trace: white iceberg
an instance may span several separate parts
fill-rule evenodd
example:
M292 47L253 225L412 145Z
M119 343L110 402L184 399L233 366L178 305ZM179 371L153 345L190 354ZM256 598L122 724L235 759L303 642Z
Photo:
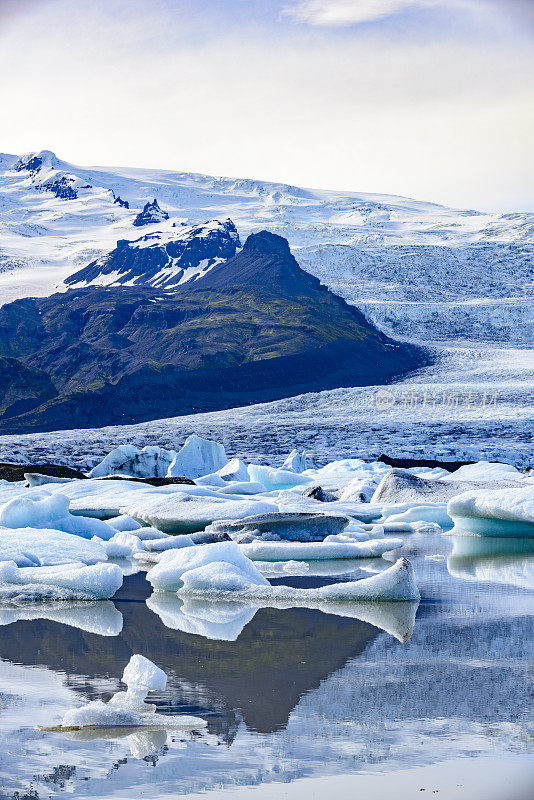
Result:
M17 497L0 506L0 526L8 528L48 528L62 531L86 538L97 536L102 539L110 539L116 533L115 529L100 520L71 514L69 510L69 498L61 493L56 493L41 497L29 495Z
M444 503L425 503L423 504L407 504L409 508L402 508L397 510L395 506L384 507L383 512L383 516L378 522L387 529L392 530L391 526L397 523L404 524L423 522L432 523L436 524L443 528L447 528L453 525L453 521L447 510L447 505Z
M462 481L485 482L497 482L525 480L525 476L515 467L511 465L497 462L479 461L477 463L463 466L441 479L449 482Z
M105 522L116 530L123 532L129 532L137 530L141 527L140 523L139 523L132 518L127 515L120 515L113 518L107 519Z
M220 444L213 441L203 439L195 434L191 434L186 440L183 446L175 455L167 470L167 477L176 477L183 476L193 479L215 472L225 466L228 462L224 447Z
M303 473L306 469L306 451L299 452L297 449L293 449L282 464L282 470L288 470L297 473Z
M225 494L252 495L262 493L266 491L266 487L262 484L250 480L248 481L223 482L224 485L218 489L218 494Z
M20 528L14 529L0 528L0 561L13 561L20 566L43 565L43 566L76 562L80 562L86 565L93 565L107 560L102 540L94 541L84 539L78 536L61 531L43 528Z
M306 561L340 559L369 558L377 558L390 551L402 546L403 540L392 538L390 539L373 539L362 542L344 542L336 540L304 543L298 542L255 542L248 544L238 545L245 555L253 561Z
M256 583L236 565L232 564L232 573L226 583L223 573L229 566L228 562L218 562L181 573L183 585L177 592L179 596L210 597L218 597L222 599L273 600L306 602L313 601L351 601L358 600L390 602L412 601L421 600L411 563L406 558L399 558L396 563L379 574L359 580L333 584L317 588L301 589L280 585L275 586L263 583ZM241 579L237 576L239 572L243 573Z
M141 449L131 445L126 444L119 446L112 451L97 465L93 468L89 474L91 478L105 477L111 475L121 475L144 478L151 477L165 477L170 466L176 454L174 450L168 450L155 446L147 446Z
M1 561L0 566L0 598L21 601L27 598L31 600L39 599L66 600L101 600L111 598L122 585L123 573L116 564L99 564L88 566L81 563L63 564L51 566L19 567L12 561Z
M101 541L104 550L109 558L127 558L132 557L135 553L144 552L144 548L140 540L136 535L126 532L117 532L109 541Z
M233 458L224 466L217 471L217 474L226 481L236 481L240 482L249 481L250 477L245 462L238 458Z
M516 488L506 488L497 490L475 491L466 492L456 496L450 500L447 509L454 522L454 533L461 532L479 534L485 536L510 537L534 537L534 483Z
M173 536L167 536L164 538L150 539L145 541L144 550L150 552L155 552L160 553L169 550L180 549L186 547L190 547L195 545L194 541L189 535L177 535Z
M182 576L187 572L214 562L223 562L236 568L248 579L261 585L269 586L268 582L244 554L235 542L218 542L212 544L202 545L164 552L157 563L147 574L147 579L156 591L175 592L184 585Z
M268 492L280 489L286 489L300 485L308 485L312 482L312 478L286 469L278 469L268 466L250 464L247 469L250 479L255 482L262 484Z
M68 710L61 721L61 728L78 728L107 726L118 727L124 726L133 727L139 726L162 727L176 727L194 730L206 727L207 723L201 718L187 715L171 716L157 714L155 705L144 702L149 691L162 691L166 688L167 675L154 664L143 656L137 654L132 657L123 674L123 681L128 687L126 691L116 693L107 704L97 699L79 708Z

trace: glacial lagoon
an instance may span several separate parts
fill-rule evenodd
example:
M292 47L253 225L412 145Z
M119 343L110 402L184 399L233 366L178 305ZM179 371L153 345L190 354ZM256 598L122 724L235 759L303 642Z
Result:
M366 604L350 603L324 610L298 607L261 608L250 604L185 601L167 593L153 595L144 573L124 564L126 580L111 602L3 605L0 611L1 799L179 797L234 798L259 797L324 798L337 791L343 796L410 797L432 794L448 798L526 800L534 783L533 728L533 684L534 540L504 540L417 533L406 537L401 553L413 563L422 600L418 603ZM120 688L121 673L133 653L141 653L168 673L167 690L150 695L160 714L192 714L206 719L208 728L194 733L176 730L113 728L65 732L41 730L56 725L68 709L94 699L107 699ZM304 588L368 576L389 567L391 562L384 559L312 563L307 574L270 576L271 582Z

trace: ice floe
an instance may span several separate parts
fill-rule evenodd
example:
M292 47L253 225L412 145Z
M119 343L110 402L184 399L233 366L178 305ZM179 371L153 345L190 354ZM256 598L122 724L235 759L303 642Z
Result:
M507 488L496 490L466 492L456 496L449 501L447 510L454 523L454 532L462 532L479 534L485 536L512 537L534 536L534 483L516 488Z
M25 495L15 498L0 506L0 526L11 528L47 528L59 530L86 538L97 536L102 539L110 539L117 531L101 520L72 515L69 510L69 498L61 493L51 495Z
M204 728L208 724L202 718L186 715L162 715L157 713L156 705L144 702L149 691L163 691L166 687L167 677L164 671L141 655L137 654L132 656L124 671L122 680L128 687L126 691L118 692L106 703L100 700L93 701L83 706L67 711L61 722L60 728L78 728L108 726L118 727L123 726L134 727L138 726L187 728L192 730Z
M322 541L327 535L339 533L346 527L349 521L347 517L312 513L277 511L268 513L250 515L238 520L217 520L208 527L206 531L221 537L225 535L239 542L249 542L257 539L279 541L287 540L292 541Z
M215 520L241 519L251 515L279 511L274 503L263 500L252 499L244 500L227 500L220 497L203 498L184 492L162 495L147 493L142 496L132 495L128 503L122 506L120 510L137 520L155 527L166 533L190 533L203 530Z
M86 565L92 565L107 560L107 555L104 549L102 540L87 540L76 535L56 530L44 528L0 528L0 561L13 561L20 566L34 566L39 565L48 566L67 563L82 563Z
M166 472L168 477L183 476L193 479L217 471L226 465L228 461L223 445L212 441L203 439L195 434L191 434L186 440L183 446L175 455Z
M81 563L60 564L52 566L18 567L14 561L1 561L0 566L0 598L22 601L26 598L33 600L101 600L111 598L123 583L123 573L117 565L104 563L88 566Z

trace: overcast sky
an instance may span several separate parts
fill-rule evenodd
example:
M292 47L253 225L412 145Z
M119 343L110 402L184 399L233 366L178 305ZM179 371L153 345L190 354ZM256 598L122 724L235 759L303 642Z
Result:
M73 163L142 166L277 180L305 186L399 194L456 206L503 210L534 209L533 139L534 15L531 0L0 0L0 151L18 153L47 148Z

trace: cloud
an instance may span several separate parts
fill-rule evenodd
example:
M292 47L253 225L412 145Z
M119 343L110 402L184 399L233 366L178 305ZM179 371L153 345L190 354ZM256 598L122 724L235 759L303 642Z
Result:
M297 0L284 8L283 13L300 22L304 22L317 26L341 26L369 22L390 16L406 9L419 7L431 7L443 4L442 0Z

